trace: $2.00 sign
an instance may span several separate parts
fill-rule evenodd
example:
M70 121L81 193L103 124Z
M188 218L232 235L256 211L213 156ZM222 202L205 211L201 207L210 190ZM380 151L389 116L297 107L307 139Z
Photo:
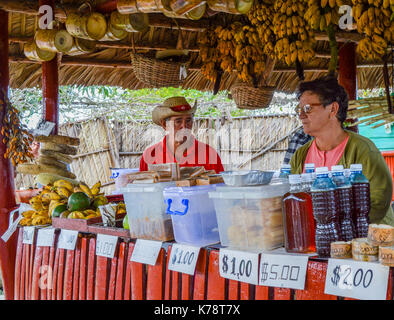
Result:
M200 247L197 247L180 244L174 243L172 246L169 262L168 269L170 270L188 274L190 275L194 275L195 270L200 250Z
M329 294L357 299L378 300L385 300L387 295L387 289L389 274L389 267L373 262L366 262L350 260L333 259L329 259L328 262L326 277L325 288L324 293Z
M246 252L221 248L219 252L219 268L221 277L239 281L258 285L258 271L259 253L254 253Z

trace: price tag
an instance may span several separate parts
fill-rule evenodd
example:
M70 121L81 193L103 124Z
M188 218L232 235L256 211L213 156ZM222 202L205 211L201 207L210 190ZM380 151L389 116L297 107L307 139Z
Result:
M55 126L55 124L54 122L50 122L43 119L43 120L38 123L37 128L33 130L33 135L36 136L40 135L49 136Z
M58 243L58 248L63 249L70 250L74 250L75 248L78 236L78 231L74 230L61 229L61 230Z
M33 244L35 228L34 226L25 226L27 227L23 227L23 244Z
M137 239L132 254L130 261L137 262L154 266L155 265L160 251L162 246L162 242L158 241L147 240L141 239Z
M365 262L352 260L334 259L329 259L327 269L324 293L345 297L367 300L384 300L386 299L389 274L389 267L375 262Z
M195 270L198 257L200 249L200 247L197 247L174 243L172 246L169 263L168 269L170 270L188 274L190 275L194 275Z
M96 245L96 255L112 259L114 256L118 240L118 237L116 236L101 234L97 234Z
M306 255L302 255L298 256L286 254L268 254L265 253L261 254L259 278L259 285L303 290L305 286L305 282L307 269L307 265L309 257Z
M45 228L42 228L38 230L37 241L37 246L47 246L52 247L53 245L55 232L55 228L49 227Z
M254 253L246 252L221 248L219 252L219 265L220 275L225 278L258 285L258 271L259 253Z

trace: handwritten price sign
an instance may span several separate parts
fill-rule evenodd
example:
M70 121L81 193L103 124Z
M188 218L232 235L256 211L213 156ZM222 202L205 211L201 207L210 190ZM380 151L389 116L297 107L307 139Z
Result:
M277 287L297 289L304 290L307 268L308 256L283 255L275 254L261 254L260 268L259 285Z
M358 299L375 300L386 300L389 272L389 267L381 265L380 263L372 262L364 262L352 260L333 259L329 259L328 262L325 286L325 293L340 296Z
M254 253L246 252L221 248L219 252L219 265L220 275L225 278L253 284L258 284L258 269L259 253Z
M25 226L27 227L23 227L23 244L33 244L35 229L35 227L33 226Z
M198 257L200 249L200 247L189 246L175 243L172 247L170 257L168 269L170 270L188 274L190 275L194 275L195 270Z
M74 250L75 248L78 237L78 231L74 230L70 230L62 229L61 230L58 243L58 248L63 249L70 250Z
M153 265L153 267L156 263L159 254L162 247L162 242L142 239L137 239L135 245L130 261L146 264Z
M96 245L96 255L112 259L114 256L118 240L118 237L116 236L101 234L97 234Z

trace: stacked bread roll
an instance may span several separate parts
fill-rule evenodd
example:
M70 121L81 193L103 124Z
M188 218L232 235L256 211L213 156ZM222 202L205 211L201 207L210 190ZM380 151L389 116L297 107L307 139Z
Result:
M68 170L68 166L73 160L72 156L77 154L77 147L80 143L80 139L71 137L59 135L55 135L45 136L41 135L34 137L36 141L41 143L40 154L36 163L18 165L17 170L19 173L36 175L43 173L53 174L62 177L72 179L76 178L75 174Z

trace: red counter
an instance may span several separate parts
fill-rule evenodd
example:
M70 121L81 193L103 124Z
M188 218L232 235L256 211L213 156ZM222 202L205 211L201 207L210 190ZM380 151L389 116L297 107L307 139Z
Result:
M171 250L171 243L164 243L155 266L146 265L129 261L134 247L134 240L119 239L113 260L95 255L95 249L96 239L94 234L84 234L79 236L75 250L57 249L57 236L54 247L39 247L22 243L22 232L19 233L15 277L15 299L22 300L179 300L335 300L344 298L325 294L324 290L327 262L309 259L306 279L305 290L298 290L268 287L253 285L223 278L219 275L219 250L214 248L205 248L201 249L194 276L171 271L167 268ZM387 299L392 300L393 282L394 273L391 267L389 275L387 294Z
M391 173L391 175L394 182L394 151L383 151L382 154L388 166ZM393 189L393 194L392 199L394 202L394 191Z

